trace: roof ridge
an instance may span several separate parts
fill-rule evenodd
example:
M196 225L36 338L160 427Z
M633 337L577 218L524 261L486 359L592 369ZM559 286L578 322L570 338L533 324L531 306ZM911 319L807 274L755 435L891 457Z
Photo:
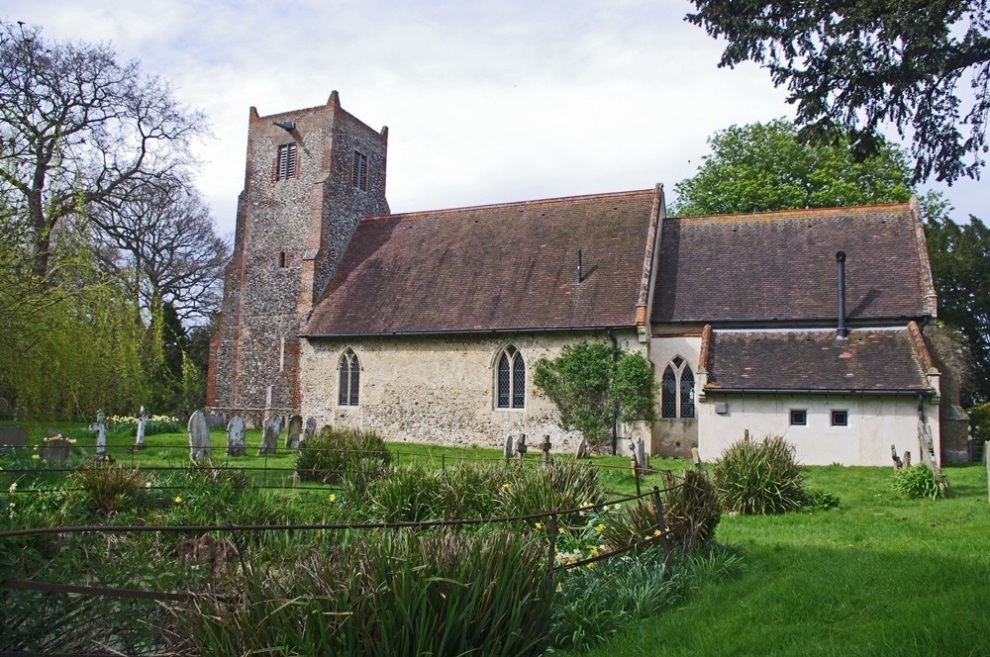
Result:
M422 216L442 214L452 214L475 210L520 207L545 205L567 201L583 201L597 199L613 199L623 197L629 197L653 195L655 191L655 187L650 189L569 196L565 196L514 202L506 202L449 208L379 215L369 215L362 217L360 221L383 219L415 219Z
M877 211L898 209L902 211L910 210L910 203L891 203L885 204L807 208L780 210L702 215L681 217L668 217L668 219L681 220L701 220L706 219L729 220L734 219L738 220L755 219L786 219L801 218L811 215L863 213L869 211Z

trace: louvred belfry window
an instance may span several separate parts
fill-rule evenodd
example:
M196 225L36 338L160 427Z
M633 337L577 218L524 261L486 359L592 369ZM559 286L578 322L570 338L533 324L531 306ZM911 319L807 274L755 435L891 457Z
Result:
M694 394L695 390L695 381L693 372L685 360L678 355L668 364L663 373L661 383L661 417L670 419L679 418L685 419L694 418L695 414Z
M507 408L520 409L525 407L525 362L520 352L513 346L507 346L500 355L497 362L496 383L496 408Z
M357 406L359 402L360 367L357 356L351 349L347 349L341 356L339 363L338 406Z
M297 176L297 151L296 144L285 144L278 147L277 173L276 176L277 180L283 180Z
M352 182L353 186L363 191L368 191L368 168L367 157L358 151L354 151L353 158L353 163Z

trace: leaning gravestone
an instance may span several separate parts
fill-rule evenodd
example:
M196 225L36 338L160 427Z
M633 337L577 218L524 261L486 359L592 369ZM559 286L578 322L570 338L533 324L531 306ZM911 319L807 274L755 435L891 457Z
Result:
M26 446L27 434L24 427L14 426L0 426L0 447L5 447L22 448Z
M243 420L240 416L234 415L227 425L227 456L241 456L245 455L245 424Z
M71 450L71 444L69 440L61 435L55 435L44 439L41 451L41 458L50 465L62 465L66 462Z
M510 460L515 454L515 437L510 434L505 441L503 452L503 456L506 461Z
M148 422L149 417L145 408L141 405L138 424L136 432L136 438L135 447L138 449L144 449L144 442L147 420Z
M303 426L302 419L300 415L293 415L289 419L285 444L285 449L298 449L299 447Z
M274 454L277 450L278 438L281 431L281 420L280 416L272 416L265 422L264 426L262 442L257 455Z
M306 420L304 432L302 437L302 441L304 442L312 437L316 433L317 422L315 418L311 417Z
M589 447L588 441L582 436L578 443L575 453L575 458L580 459L584 458L588 455Z
M190 458L194 461L210 460L212 451L208 424L205 415L202 411L197 410L191 416L188 423L188 429L190 452Z
M645 443L642 436L635 441L635 456L638 467L645 469L648 466L645 447Z

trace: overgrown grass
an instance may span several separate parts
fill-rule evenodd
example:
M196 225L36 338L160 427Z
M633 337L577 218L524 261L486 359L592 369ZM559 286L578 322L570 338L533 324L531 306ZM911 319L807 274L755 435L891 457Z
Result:
M990 656L990 519L984 466L947 467L944 471L953 488L947 499L901 500L892 490L893 471L885 468L803 467L808 485L837 494L842 503L836 509L769 516L723 517L716 535L719 542L741 546L747 567L744 575L717 588L706 588L690 602L649 621L630 626L605 645L587 654L591 657L616 657L633 654L671 657L722 656L868 656L929 657L933 655Z

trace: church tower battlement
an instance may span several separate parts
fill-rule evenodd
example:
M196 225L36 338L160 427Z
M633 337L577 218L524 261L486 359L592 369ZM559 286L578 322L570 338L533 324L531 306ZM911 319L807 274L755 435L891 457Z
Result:
M342 109L337 91L332 92L326 105L261 117L253 106L250 111L244 191L239 195L233 256L227 268L219 328L211 344L206 404L218 413L240 413L259 423L264 415L293 413L299 410L299 327L317 301L321 298L362 216L390 213L385 196L387 141L387 127L377 132Z

